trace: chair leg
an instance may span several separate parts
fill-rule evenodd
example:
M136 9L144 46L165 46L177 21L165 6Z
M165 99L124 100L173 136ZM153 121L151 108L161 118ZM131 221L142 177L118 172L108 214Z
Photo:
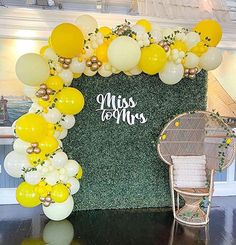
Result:
M173 176L173 166L170 166L169 172L170 186L171 195L172 201L172 206L173 214L174 218L176 218L176 214L175 203L175 195L174 191Z
M208 223L209 219L209 214L210 212L212 199L214 187L214 175L215 171L213 170L211 170L210 183L209 193L208 204L206 215L206 220Z

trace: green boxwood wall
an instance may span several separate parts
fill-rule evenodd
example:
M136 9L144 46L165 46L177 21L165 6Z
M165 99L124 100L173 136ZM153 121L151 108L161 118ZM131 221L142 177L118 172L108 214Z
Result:
M158 76L150 76L143 74L136 76L128 76L122 73L106 78L97 75L93 77L89 77L83 76L73 81L73 86L77 88L84 94L86 103L82 112L76 116L76 125L69 131L68 135L63 142L65 151L71 158L75 159L82 165L84 173L81 183L81 189L75 196L75 210L104 209L115 209L171 206L171 203L168 180L168 168L159 158L157 154L155 142L159 134L165 123L175 115L183 112L206 108L207 72L201 71L197 76L195 80L184 79L176 85L172 86L168 86L161 82ZM143 113L147 120L147 122L143 124L137 122L133 125L129 125L125 122L117 124L114 118L103 122L101 119L101 111L96 111L100 106L96 99L98 94L105 94L110 92L113 95L120 96L127 98L132 97L137 104L131 111L133 113Z

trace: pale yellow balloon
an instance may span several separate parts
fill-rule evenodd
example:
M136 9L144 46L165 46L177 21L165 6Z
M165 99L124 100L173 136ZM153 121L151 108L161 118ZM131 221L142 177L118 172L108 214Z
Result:
M88 34L90 33L94 33L97 28L98 28L98 24L96 20L96 19L89 15L80 15L76 20L75 22L76 24L82 32L85 38L88 38Z
M112 41L108 48L108 60L111 65L117 69L121 71L127 71L131 69L137 65L139 61L141 55L141 51L139 46L137 42L133 39L127 36L121 36Z
M35 86L39 85L45 81L49 76L50 71L49 66L46 59L39 55L34 53L23 54L17 61L16 64L16 74L19 80L23 83L30 86Z

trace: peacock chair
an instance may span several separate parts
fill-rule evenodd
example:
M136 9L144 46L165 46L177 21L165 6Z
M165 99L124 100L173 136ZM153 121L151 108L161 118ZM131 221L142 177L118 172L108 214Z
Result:
M204 111L195 111L178 115L165 126L160 135L159 142L157 145L157 150L160 157L163 161L169 165L169 171L170 185L174 218L182 223L190 225L204 225L208 223L212 196L214 189L214 175L215 171L222 171L230 165L234 159L235 155L235 145L233 132L229 127L217 114ZM184 200L184 205L180 208L180 195Z

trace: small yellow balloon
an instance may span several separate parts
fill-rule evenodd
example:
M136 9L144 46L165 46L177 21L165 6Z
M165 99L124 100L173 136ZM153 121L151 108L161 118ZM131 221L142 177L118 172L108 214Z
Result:
M47 87L48 87L52 89L57 92L58 91L62 89L64 84L63 81L63 79L59 76L55 75L57 76L52 76L47 79L46 82Z
M104 37L110 34L111 32L112 34L112 30L108 27L104 26L99 28L99 32L103 34Z
M162 69L165 65L167 61L167 57L166 53L162 47L160 45L156 44L150 44L152 45L142 48L141 53L141 57L139 62L139 66L141 70L147 74L152 75L156 74L157 73L162 70Z
M47 46L43 46L40 50L40 55L43 56L45 51L46 51L47 48L49 48L48 44Z
M136 24L136 25L140 25L140 26L144 27L146 32L150 32L152 28L152 26L150 22L148 20L144 19L141 19L137 21Z
M81 179L83 175L83 171L81 166L80 165L79 170L76 176L77 179Z
M45 243L42 239L30 238L31 239L26 239L22 241L21 245L45 245Z
M105 63L108 62L108 57L107 55L108 47L107 43L104 43L99 46L98 47L96 50L96 55L98 59L99 60Z
M82 33L80 29L76 26L72 24L68 23L63 23L55 27L55 28L52 32L50 40L52 47L56 53L58 55L62 57L68 58L72 58L82 53L83 48L84 44L84 38Z
M51 196L52 200L56 202L61 203L67 200L68 196L69 196L69 192L67 187L63 184L57 184L53 186L51 192Z
M47 130L47 123L45 119L41 116L37 114L26 114L17 119L16 124L16 133L19 138L24 141L31 142L37 142L41 140L45 135L45 133Z
M35 192L35 185L31 185L25 182L23 182L17 187L16 192L16 198L20 205L24 207L34 207L39 205L40 203L40 201L39 196L37 192Z
M180 40L176 40L173 44L172 43L170 47L173 51L173 49L177 49L179 51L187 52L187 47L185 43L186 42L184 42Z
M80 73L73 73L73 78L76 78L74 79L81 77L82 74Z
M193 47L190 51L200 57L201 56L206 52L207 52L208 48L207 44L206 44L202 41L200 41L197 45Z
M199 34L202 41L206 44L211 47L215 47L220 41L222 37L222 29L220 25L217 21L209 19L207 19L200 21L192 30Z
M78 113L83 109L84 105L84 97L82 93L78 90L74 88L69 87L61 90L56 96L57 101L56 102L56 108L63 114L73 115Z
M43 163L43 162L47 157L45 156L45 152L41 152L39 153L35 154L37 153L28 154L27 156L29 161L31 165L35 167L38 166L38 165Z
M58 146L58 142L55 137L51 136L45 136L39 143L39 147L41 150L43 152L47 154L51 153L57 150Z

